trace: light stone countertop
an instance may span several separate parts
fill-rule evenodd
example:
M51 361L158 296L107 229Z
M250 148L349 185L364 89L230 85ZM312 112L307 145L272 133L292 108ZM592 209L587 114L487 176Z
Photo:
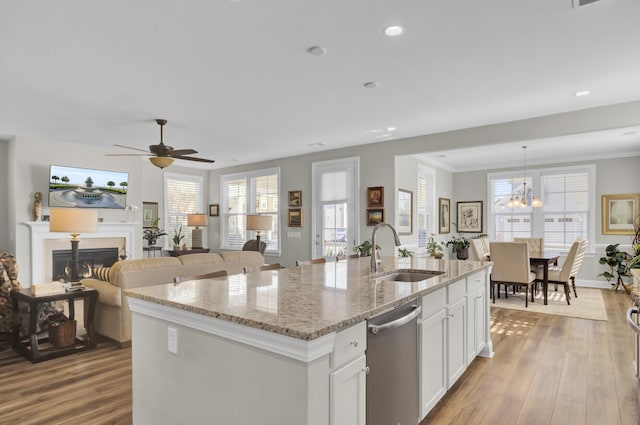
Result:
M369 257L322 264L285 268L278 270L233 275L223 278L181 282L177 285L167 284L131 289L124 292L127 296L308 341L361 322L381 312L434 291L474 272L488 268L493 263L471 261L441 260L425 257L416 257L408 259L384 257L377 277L398 270L428 270L445 272L439 276L415 283L388 281L369 275Z

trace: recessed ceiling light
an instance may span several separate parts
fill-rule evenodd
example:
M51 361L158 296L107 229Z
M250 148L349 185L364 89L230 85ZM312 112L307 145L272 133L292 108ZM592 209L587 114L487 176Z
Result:
M391 37L399 36L399 35L403 34L404 30L403 27L396 25L391 25L384 28L383 27L383 32L386 36Z
M392 132L396 130L396 127L390 126L385 129L389 132Z
M370 81L365 83L362 85L366 88L375 88L379 87L379 83L374 81Z
M321 46L312 46L307 49L307 52L312 55L318 56L323 55L327 52L327 49Z
M582 90L584 91L579 91L574 93L574 96L577 97L586 96L590 94L590 91L588 90Z

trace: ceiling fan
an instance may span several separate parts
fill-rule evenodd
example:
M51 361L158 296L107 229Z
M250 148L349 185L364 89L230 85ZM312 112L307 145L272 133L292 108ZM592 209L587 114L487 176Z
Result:
M160 126L160 143L156 145L149 145L149 151L122 145L114 144L114 146L144 152L143 154L109 154L106 156L134 156L138 155L143 156L151 156L150 160L153 165L162 169L171 165L174 159L180 159L199 162L212 163L216 161L207 159L190 156L186 156L198 153L196 150L190 149L176 149L163 143L163 127L167 122L167 120L161 119L155 119L156 123Z

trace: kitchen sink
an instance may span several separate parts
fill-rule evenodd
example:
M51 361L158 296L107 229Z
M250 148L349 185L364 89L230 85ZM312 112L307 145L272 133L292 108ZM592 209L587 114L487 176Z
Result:
M380 279L385 280L391 281L406 282L416 282L428 279L445 273L441 271L421 271L419 272L399 272L388 274L389 275L380 276Z

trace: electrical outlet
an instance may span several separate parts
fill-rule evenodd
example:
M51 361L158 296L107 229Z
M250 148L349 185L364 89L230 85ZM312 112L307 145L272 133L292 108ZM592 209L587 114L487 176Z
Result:
M168 330L168 350L170 353L177 354L178 348L178 340L177 329L175 328L169 327Z

